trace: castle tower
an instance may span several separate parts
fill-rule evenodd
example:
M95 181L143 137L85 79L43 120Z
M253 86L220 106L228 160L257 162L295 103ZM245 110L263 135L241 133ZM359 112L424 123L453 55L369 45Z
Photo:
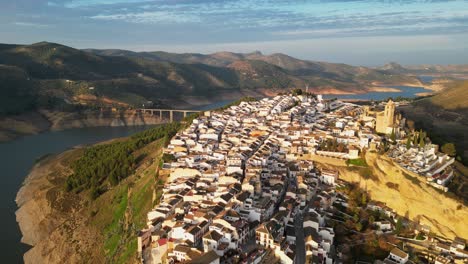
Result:
M389 100L386 105L385 107L384 116L386 127L390 127L394 125L394 119L395 107L395 103L391 100Z
M395 103L391 100L389 100L386 105L384 110L385 111L376 113L376 129L377 133L390 134L395 124Z

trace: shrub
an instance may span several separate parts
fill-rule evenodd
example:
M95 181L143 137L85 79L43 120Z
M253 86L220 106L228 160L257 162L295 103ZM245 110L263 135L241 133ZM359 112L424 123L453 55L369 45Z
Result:
M348 165L362 166L367 167L368 165L365 160L366 159L360 158L356 158L358 159L350 159L346 161Z
M456 149L454 144L452 143L448 143L444 144L441 148L441 151L446 154L453 157L454 156L456 155Z
M386 185L387 187L393 189L398 190L399 188L399 184L394 183L390 182L387 182Z
M420 182L418 178L417 180L417 177L412 176L404 172L402 173L405 178L409 180L414 184L416 185L420 185Z

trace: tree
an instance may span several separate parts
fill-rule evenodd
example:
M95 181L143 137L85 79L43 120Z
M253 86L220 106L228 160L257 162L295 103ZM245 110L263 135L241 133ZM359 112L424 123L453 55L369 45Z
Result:
M112 186L116 186L119 182L119 177L114 169L110 174L110 175L109 179Z
M303 89L297 88L293 90L293 95L302 95L303 91L301 90Z
M419 139L419 147L422 148L425 146L425 136L422 132Z
M395 228L395 230L396 234L400 234L403 229L403 223L401 219L402 218L398 218Z
M391 141L394 142L396 141L396 137L395 130L393 127L390 137Z
M412 137L408 136L406 144L406 148L409 149L411 148L411 138Z
M356 213L353 217L353 219L355 223L359 221L359 215L357 214Z
M338 146L337 139L334 139L332 142L332 147L331 151L336 151L337 149L337 144Z
M355 224L355 228L357 231L361 231L363 226L361 226L363 225L359 222Z
M444 153L452 157L456 155L456 149L454 144L452 143L447 143L443 145L441 149L443 153Z
M415 132L413 138L413 145L417 145L419 142L419 132Z
M364 193L362 193L361 200L361 205L365 206L366 204L367 206L367 195Z

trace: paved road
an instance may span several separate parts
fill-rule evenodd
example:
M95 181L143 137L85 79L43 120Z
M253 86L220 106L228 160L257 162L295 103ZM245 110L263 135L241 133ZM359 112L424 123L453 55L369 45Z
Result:
M303 227L303 216L301 212L300 211L297 215L296 213L295 222L296 242L296 256L295 263L300 264L304 264L306 255L305 248L304 230Z

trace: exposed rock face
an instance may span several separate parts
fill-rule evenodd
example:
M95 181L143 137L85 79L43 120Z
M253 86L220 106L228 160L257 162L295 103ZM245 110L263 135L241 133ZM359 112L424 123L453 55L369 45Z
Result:
M51 123L50 130L60 130L72 128L103 126L129 126L148 125L159 124L168 120L161 120L158 115L145 114L131 110L125 111L87 111L83 113L66 113L60 112L40 111Z
M41 111L24 114L16 116L10 116L0 120L0 141L7 141L23 135L35 134L49 130L61 130L75 128L105 126L129 126L152 125L164 123L168 121L164 118L161 120L159 115L154 115L137 112L133 110L121 111L95 111L73 112L61 112L42 110Z
M344 167L339 168L340 174L340 178L346 181L359 183L360 187L370 192L372 199L386 203L389 207L393 209L400 215L409 217L412 220L418 220L422 224L426 224L431 226L431 231L435 233L452 239L457 236L468 238L468 225L466 225L466 219L468 219L468 208L461 203L440 193L435 189L425 183L423 177L415 175L405 176L401 169L394 164L388 157L380 156L376 154L368 153L366 159L376 177L372 179L363 179L358 172L354 172ZM391 188L386 185L390 182L394 184L398 184L397 188Z
M92 226L86 224L88 215L84 214L82 199L72 192L68 193L63 191L63 181L70 172L66 165L71 156L80 150L69 150L55 157L50 157L36 165L26 179L16 198L19 208L16 213L17 221L23 235L22 242L34 246L24 256L25 263L85 263L92 259L98 263L103 262L102 252L91 249L102 239L99 230L94 230Z
M21 135L34 134L42 132L48 129L51 125L49 121L44 116L37 112L28 113L19 115L0 118L0 142L11 140Z

